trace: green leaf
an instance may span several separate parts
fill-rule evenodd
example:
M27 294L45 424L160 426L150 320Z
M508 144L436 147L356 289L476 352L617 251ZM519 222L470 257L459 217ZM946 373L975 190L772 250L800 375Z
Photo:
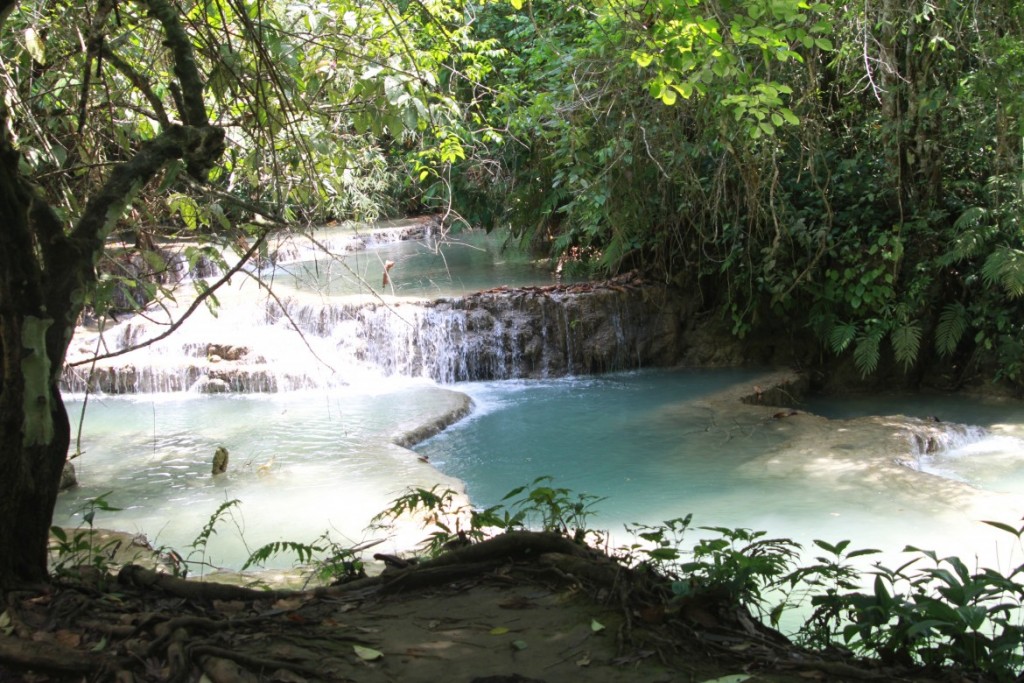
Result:
M836 324L831 330L828 338L829 344L833 352L837 354L844 352L855 338L857 333L857 326L852 323Z
M899 327L892 331L891 338L897 362L901 363L905 369L913 365L918 356L922 332L920 326L915 323L911 323Z
M634 52L632 57L639 67L644 68L648 67L653 62L654 56L648 53L644 53Z
M792 125L799 125L800 121L798 117L792 112L792 110L786 107L781 107L778 111L779 113L786 122Z
M941 314L935 332L935 341L937 350L941 356L948 356L953 353L967 329L968 319L966 308L960 302L955 302L946 305Z
M353 645L353 649L356 655L363 661L373 661L380 659L384 656L382 652L374 649L356 644L357 645Z
M880 335L876 333L872 333L860 337L854 350L854 361L857 368L861 373L863 377L872 374L877 368L880 357Z
M24 30L23 35L27 50L34 61L42 66L46 64L45 49L43 43L34 27L30 26Z
M510 0L510 3L515 10L521 10L523 6L523 0Z
M1021 536L1021 531L1007 524L1000 522L988 520L982 520L983 523L993 527L1007 532L1016 537Z
M1024 296L1024 251L1008 247L1000 247L989 255L982 267L982 275L986 283L990 285L999 284L1004 288L1011 298L1016 298Z

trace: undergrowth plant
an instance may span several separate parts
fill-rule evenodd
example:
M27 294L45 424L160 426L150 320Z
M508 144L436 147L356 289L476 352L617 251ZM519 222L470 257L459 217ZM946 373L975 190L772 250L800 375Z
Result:
M518 513L514 514L500 505L484 509L474 508L463 495L453 489L437 485L429 489L413 488L392 501L390 506L372 518L370 528L389 530L403 517L419 519L425 529L430 529L429 534L420 544L426 554L433 557L455 546L481 541L496 533L523 527L524 514Z
M517 511L515 517L519 519L524 526L558 533L579 543L589 543L599 546L603 540L603 533L588 527L590 517L594 512L594 506L604 499L595 495L584 493L576 493L567 488L552 486L553 478L549 476L535 478L530 484L513 489L503 497L502 501L512 501L508 504Z
M777 626L782 614L790 604L791 577L795 569L801 545L789 539L765 538L765 532L721 527L696 527L699 532L711 532L713 536L699 539L689 550L683 550L683 542L692 521L692 515L665 521L659 525L627 524L627 531L640 540L620 550L621 556L627 563L651 566L672 580L672 592L676 601L712 596L716 599L753 608L761 618Z
M264 566L269 559L278 555L288 553L294 554L296 564L308 568L305 584L316 583L323 585L336 585L353 581L367 576L361 553L381 541L371 541L351 546L344 545L333 539L330 532L326 531L311 543L303 543L287 541L277 541L266 544L252 552L240 570L245 571L250 568Z
M810 564L800 564L801 545L789 539L767 539L764 532L718 527L696 527L717 536L700 539L688 550L683 544L693 516L686 516L655 525L631 525L626 528L638 541L621 549L620 559L629 564L651 567L671 580L675 601L709 596L751 608L761 620L777 628L784 613L796 609L804 621L794 636L798 643L819 650L841 645L856 653L895 666L952 667L996 681L1018 681L1024 667L1024 601L1023 564L1006 574L986 567L972 571L958 557L939 557L935 552L910 546L904 549L915 556L894 569L875 562L872 569L859 568L855 560L881 552L875 549L851 549L848 539L834 544L815 539L819 553ZM1020 545L1024 529L989 520L989 525L1009 533Z
M62 575L78 567L89 566L99 570L104 574L108 573L116 552L120 545L120 541L114 539L101 543L97 543L97 531L94 524L97 511L114 512L121 510L109 503L106 497L113 493L109 491L87 501L78 511L82 513L84 526L80 526L69 535L63 527L51 526L50 533L55 542L51 547L54 554L51 570L54 574Z
M587 526L593 507L601 498L588 494L576 494L567 488L551 486L552 478L545 475L512 490L503 497L501 504L482 509L472 507L463 495L449 488L435 486L430 489L414 488L394 500L390 506L372 519L371 528L391 528L402 517L418 518L431 531L421 544L427 554L433 556L457 546L481 541L498 533L521 529L533 529L558 533L579 543L589 542L600 544L603 534Z
M933 551L908 546L904 551L915 553L915 557L894 570L876 563L871 590L827 593L813 598L818 612L847 616L842 622L837 621L835 636L856 652L878 658L886 663L932 667L956 666L998 681L1018 680L1024 665L1024 618L1022 614L1024 587L1020 580L1024 565L1015 568L1007 574L988 568L970 569L957 557L940 557ZM1017 528L998 522L987 521L989 525L1007 532L1019 542L1024 534L1024 526ZM924 560L928 566L918 567Z
M190 550L183 561L182 574L187 575L188 567L195 566L199 568L200 576L208 568L215 568L207 553L207 547L210 539L216 532L216 527L223 519L231 516L232 509L237 507L242 503L238 498L222 502L210 516L200 531L189 546Z

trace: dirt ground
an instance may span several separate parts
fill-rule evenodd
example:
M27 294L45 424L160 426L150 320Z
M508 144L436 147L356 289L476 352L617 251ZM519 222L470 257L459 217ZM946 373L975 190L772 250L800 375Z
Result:
M209 582L185 581L132 565L115 577L84 570L76 581L56 584L48 589L9 594L0 621L0 683L58 681L199 681L204 683L333 681L425 683L634 682L684 681L701 683L888 680L922 681L930 679L802 652L777 634L752 623L741 608L711 600L681 605L670 600L663 579L627 569L561 537L522 531L454 551L436 560L338 586L304 592L259 590Z

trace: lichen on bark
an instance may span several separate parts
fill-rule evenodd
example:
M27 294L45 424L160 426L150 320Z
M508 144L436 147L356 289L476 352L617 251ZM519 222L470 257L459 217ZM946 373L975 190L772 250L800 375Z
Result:
M27 447L51 443L54 435L51 405L50 376L50 361L47 354L46 339L47 331L53 323L52 319L26 316L22 324L22 351L21 369L24 379L23 408L24 412L23 433L23 445Z

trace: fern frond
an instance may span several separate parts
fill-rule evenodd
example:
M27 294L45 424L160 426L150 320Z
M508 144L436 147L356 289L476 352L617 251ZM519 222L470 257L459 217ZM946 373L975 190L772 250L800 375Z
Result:
M832 327L828 336L829 345L834 353L839 354L845 351L856 336L857 328L854 323L839 323Z
M858 338L856 346L854 350L854 359L855 365L861 373L862 377L866 377L871 374L877 369L880 357L880 343L882 335L880 330L875 330Z
M916 323L909 323L893 329L890 336L894 351L895 359L907 369L916 362L919 352L922 333L920 326Z
M953 227L958 231L962 231L979 225L986 221L989 215L989 210L983 207L975 206L966 209L956 220Z
M940 317L935 333L936 349L941 356L948 356L953 353L968 328L968 318L966 309L959 301L945 305Z
M983 229L987 223L990 214L989 210L982 207L970 207L961 214L954 224L956 235L949 244L948 250L938 259L944 265L950 265L964 260L978 253L985 242L985 233Z
M1011 298L1024 297L1024 251L1007 247L1000 247L989 255L982 267L982 275L985 282L990 286L998 284L1004 288Z

